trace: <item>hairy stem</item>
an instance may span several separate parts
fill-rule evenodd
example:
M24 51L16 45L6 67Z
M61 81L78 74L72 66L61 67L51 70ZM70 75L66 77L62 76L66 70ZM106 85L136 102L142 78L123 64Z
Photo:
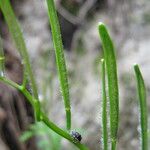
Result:
M137 81L137 88L139 97L140 111L140 118L141 130L141 134L140 132L142 146L141 149L144 150L148 150L148 115L147 117L148 112L147 108L146 93L146 89L143 77L138 65L136 65L138 64L134 65L134 68Z
M103 47L104 53L104 57L106 65L106 68L108 80L108 91L109 95L110 109L110 123L111 141L111 149L114 150L116 149L117 135L118 131L119 119L119 96L118 85L117 68L116 62L115 51L113 43L107 30L107 29L103 23L99 23L99 32Z
M62 94L64 101L65 108L66 114L66 127L69 131L71 128L71 112L69 92L68 80L66 66L64 55L63 48L62 40L61 36L60 27L58 19L56 10L55 5L53 0L47 0L48 10L49 18L52 32L53 40L55 51L57 66L59 77L60 82L60 86Z
M40 114L40 121L41 121L46 124L49 128L61 136L68 140L81 150L90 150L87 147L79 142L75 142L72 136L67 132L63 130L56 125L48 119L48 118L42 111ZM19 85L14 82L3 77L0 77L0 81L1 81L15 88L23 94L27 99L33 107L35 112L36 111L37 111L36 107L35 109L36 105L37 100L33 98L31 94L25 89L24 88L24 87Z
M29 76L29 77L31 84L31 88L33 92L34 98L37 99L38 102L37 109L38 110L36 116L37 120L39 120L40 114L40 104L38 98L38 92L34 76L33 75L32 69L31 67L29 58L27 50L23 36L18 22L13 11L9 0L0 0L0 7L1 9L7 24L14 41L17 49L19 52L23 60L25 70ZM22 79L25 80L27 79ZM25 75L24 76L25 78Z
M103 100L102 105L102 130L103 144L102 142L103 146L103 150L108 150L108 138L107 123L107 104L106 89L105 74L105 64L104 59L101 59L101 72L102 76L101 74L102 84L102 102Z

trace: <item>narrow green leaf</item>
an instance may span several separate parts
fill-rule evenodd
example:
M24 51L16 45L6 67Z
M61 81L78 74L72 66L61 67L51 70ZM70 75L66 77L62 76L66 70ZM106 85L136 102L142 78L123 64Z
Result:
M115 51L113 44L113 43L107 30L107 29L103 23L99 23L99 29L100 39L101 37L104 53L104 57L106 65L107 74L108 80L108 90L109 94L110 108L110 123L111 141L111 149L114 150L116 149L116 144L118 128L119 120L119 97L118 86L117 69L115 53L114 51Z
M8 24L9 29L14 41L17 48L23 60L23 61L25 68L24 68L28 75L31 82L31 88L33 92L34 98L36 98L38 100L38 93L36 84L31 67L29 58L27 50L23 36L18 22L13 11L9 0L0 0L0 9L1 9L7 24ZM38 110L36 115L38 120L39 120L40 116L40 105L39 101L37 101L38 105L36 107L37 111ZM25 77L25 75L23 76ZM23 79L25 80L27 79Z
M138 64L134 65L134 68L137 81L137 88L139 97L140 111L140 117L141 131L140 129L141 133L140 134L141 138L142 150L148 150L148 120L147 115L148 111L147 109L146 94L146 89L143 77L138 65L136 65Z
M107 123L107 104L106 89L105 74L105 64L104 59L101 59L101 71L102 87L102 132L103 142L102 140L103 144L102 142L103 146L103 150L108 150L108 138Z
M56 10L55 5L53 0L47 0L48 10L49 18L52 32L54 47L55 47L55 51L57 66L59 76L60 84L61 89L63 98L64 100L65 109L66 113L66 125L68 130L72 129L71 128L71 117L70 102L69 91L68 80L66 66L64 54L63 49L62 39L61 36L60 27L58 19Z
M0 36L0 77L4 77L4 58L5 60L4 54L2 40Z
M25 142L35 135L33 133L32 131L27 131L23 132L24 133L20 136L20 140L21 142Z

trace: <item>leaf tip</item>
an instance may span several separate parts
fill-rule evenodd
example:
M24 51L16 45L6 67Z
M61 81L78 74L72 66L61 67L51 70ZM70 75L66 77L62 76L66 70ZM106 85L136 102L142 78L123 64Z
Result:
M138 64L136 63L134 63L134 67L138 66Z
M133 63L135 64L133 65L135 70L139 70L139 67L137 63Z
M99 22L98 24L98 28L100 32L101 31L105 29L106 29L106 27L104 23L103 22Z
M103 22L99 22L98 25L99 26L105 26Z
M104 58L103 59L102 57L101 62L104 63Z

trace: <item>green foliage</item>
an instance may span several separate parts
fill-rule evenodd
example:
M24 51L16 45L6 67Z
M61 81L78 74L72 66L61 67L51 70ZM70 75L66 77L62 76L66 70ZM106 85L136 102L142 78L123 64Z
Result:
M38 138L38 142L37 145L39 149L44 150L61 150L61 139L63 138L51 130L49 130L49 129L46 125L41 122L39 124L37 121L37 123L30 125L29 130L26 131L21 135L20 140L24 142L27 140L29 140L31 137L36 136Z
M59 135L63 137L68 140L81 150L88 150L88 148L79 142L75 143L74 140L70 134L66 131L60 128L51 121L49 119L42 111L40 108L41 107L38 98L38 92L36 86L35 79L33 75L30 63L29 58L25 44L22 34L22 33L16 18L10 4L9 0L1 0L0 3L0 9L1 9L7 23L13 39L15 42L17 48L23 60L25 73L24 74L24 78L25 82L23 81L22 85L19 85L10 80L5 78L5 76L0 76L0 80L5 83L15 88L22 93L31 104L33 106L35 114L36 114L37 120L42 122ZM66 111L67 129L70 130L71 126L71 116L70 107L69 92L67 74L63 50L62 41L60 33L60 29L59 26L56 12L53 0L48 0L47 2L48 6L50 19L52 30L53 37L54 41L54 45L56 49L56 55L57 67L59 75L60 82L63 98L64 96L65 107ZM24 83L26 83L26 78L28 75L30 80L33 93L33 95L30 94L26 88ZM1 65L5 65L3 61L1 61Z
M36 104L34 108L37 109L36 114L35 114L38 121L40 117L40 106L38 98L38 93L37 88L33 74L31 67L31 66L27 50L22 33L22 32L19 25L17 20L15 16L11 6L9 0L0 0L0 7L1 9L7 24L10 32L15 43L16 47L20 54L23 60L24 66L24 79L23 83L27 83L26 82L26 77L28 74L31 84L31 88L33 92L34 98L38 101L34 104ZM22 85L26 86L24 84Z
M1 36L0 39L0 77L3 77L4 75L4 58L5 60L4 55L3 46Z
M0 81L1 81L15 88L23 94L32 106L34 108L35 116L38 122L30 126L29 130L23 133L20 139L21 141L25 141L33 136L43 136L44 138L38 142L38 146L43 150L51 150L49 149L57 150L61 150L61 139L65 138L81 150L89 150L86 146L77 141L76 142L70 134L71 126L71 112L69 90L68 82L68 78L63 47L59 23L58 19L57 14L53 0L47 0L48 11L55 50L56 61L60 84L60 88L62 93L66 114L66 127L67 131L59 127L49 119L47 115L42 111L40 103L38 97L38 92L35 79L32 70L27 50L21 30L13 11L10 4L9 0L0 0L0 9L1 9L7 24L10 32L17 48L22 58L24 66L24 74L23 83L20 85L6 78L4 74L4 55L2 41L0 37ZM107 111L106 82L108 85L108 89L110 109L110 128L111 150L116 150L117 136L119 120L119 95L118 86L117 67L116 63L115 50L111 39L106 27L103 23L99 23L99 32L103 47L104 53L104 58L101 62L102 86L102 101L103 99L102 108L102 121L103 149L108 150L107 120ZM148 134L147 111L146 94L146 90L143 78L138 66L136 64L134 67L136 75L139 98L140 104L140 112L141 134L142 150L148 150ZM33 94L30 94L26 88L26 85L28 77L31 84ZM105 76L107 76L107 83Z
M62 40L61 35L59 23L56 10L55 8L54 1L52 0L47 0L48 10L49 17L52 33L54 46L55 48L56 59L58 72L60 81L60 85L62 94L64 100L66 115L66 126L67 130L70 130L71 128L71 119L70 102L69 91L68 80L66 66L64 55L63 48Z
M142 74L138 66L139 65L134 65L134 68L137 81L137 88L139 97L140 111L140 117L141 131L140 129L141 134L140 132L141 136L140 134L141 140L141 145L142 143L141 148L143 150L148 150L148 119L147 115L148 111L147 108L146 93L146 89L143 77L142 78Z
M109 95L110 109L110 122L111 140L111 149L114 150L116 149L116 144L118 128L119 120L119 99L118 86L117 69L116 65L115 50L113 44L113 43L107 30L104 24L103 23L99 23L99 29L100 39L101 37L104 53L104 59L106 64L106 68L108 80L108 91Z
M101 74L102 78L101 76L102 84L102 102L103 100L102 107L102 135L103 141L102 145L103 143L103 148L104 150L108 150L108 137L107 122L107 102L106 89L105 74L105 64L104 59L101 59Z

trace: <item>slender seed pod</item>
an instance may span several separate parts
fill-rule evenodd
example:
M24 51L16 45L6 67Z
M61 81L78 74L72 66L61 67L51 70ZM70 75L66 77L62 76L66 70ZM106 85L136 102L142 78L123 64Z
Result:
M107 123L107 104L106 89L105 74L105 64L104 59L101 59L101 72L102 88L102 136L103 140L102 142L103 146L103 150L108 150L108 138Z
M110 109L110 124L111 142L111 149L114 150L116 149L117 136L119 121L119 98L118 85L117 68L116 62L115 51L113 43L107 30L107 29L103 23L99 23L98 30L99 28L99 32L103 47L104 53L104 59L106 64L106 68L108 80L108 91L109 95Z
M66 114L66 126L67 130L70 130L71 128L71 114L70 99L69 92L68 79L66 66L64 53L63 48L62 40L61 36L60 27L59 23L55 6L54 1L55 0L47 0L48 9L48 13L50 22L51 28L53 39L54 46L55 50L56 59L58 74L59 75L60 87L62 94L62 95L64 102Z
M141 150L148 150L148 119L147 115L148 111L147 108L146 93L146 89L143 77L138 65L136 64L135 63L134 68L137 81L137 88L139 97L140 113L140 117L141 131L140 129L141 133L140 132L141 139Z

